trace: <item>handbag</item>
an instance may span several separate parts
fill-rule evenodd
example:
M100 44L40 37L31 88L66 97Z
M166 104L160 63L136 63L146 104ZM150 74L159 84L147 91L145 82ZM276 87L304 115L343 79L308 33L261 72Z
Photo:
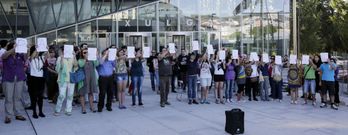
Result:
M78 83L84 80L85 78L85 74L83 69L81 68L77 68L79 69L74 72L70 72L70 83Z

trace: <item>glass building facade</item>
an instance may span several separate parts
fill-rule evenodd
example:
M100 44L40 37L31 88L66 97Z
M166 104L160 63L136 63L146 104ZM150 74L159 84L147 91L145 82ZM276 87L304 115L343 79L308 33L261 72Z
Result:
M122 46L126 45L140 47L149 46L154 50L158 50L169 43L175 43L178 49L182 49L191 50L192 41L198 40L203 51L209 43L217 49L223 47L232 49L239 49L240 52L247 54L251 52L265 52L272 54L285 55L289 53L290 41L290 11L291 0L58 0L18 0L18 5L16 0L1 0L0 5L0 39L10 39L16 37L26 37L30 43L35 44L36 38L41 37L47 37L50 45L78 44L85 43L103 49L111 45Z

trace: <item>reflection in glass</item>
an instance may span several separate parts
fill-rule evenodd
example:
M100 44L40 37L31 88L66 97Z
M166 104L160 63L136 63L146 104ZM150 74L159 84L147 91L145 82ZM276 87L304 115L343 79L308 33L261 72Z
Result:
M155 31L157 30L156 15L156 6L154 5L149 5L147 6L138 8L138 22L139 32L143 31L147 31L152 32L150 31Z
M75 27L71 27L69 28L63 29L58 31L57 40L57 45L66 45L64 44L72 45L76 45L76 36Z
M160 2L159 5L159 25L160 31L177 31L178 29L178 1L176 0L172 0L167 2L171 2L169 3L164 3Z

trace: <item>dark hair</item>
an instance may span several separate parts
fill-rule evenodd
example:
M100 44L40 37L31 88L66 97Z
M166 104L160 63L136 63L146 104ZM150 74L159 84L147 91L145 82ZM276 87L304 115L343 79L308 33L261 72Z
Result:
M82 43L80 46L81 49L84 45L89 45L87 43Z
M13 49L15 43L13 42L9 42L7 45L7 51L11 50L12 49Z
M1 40L0 42L1 48L7 47L6 46L8 42L7 40Z
M30 47L29 53L30 57L34 52L36 50L36 46L34 45Z

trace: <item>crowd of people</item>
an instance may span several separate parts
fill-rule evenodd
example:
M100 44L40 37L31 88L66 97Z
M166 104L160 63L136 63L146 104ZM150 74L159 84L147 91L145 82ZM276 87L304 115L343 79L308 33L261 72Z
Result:
M280 64L276 64L274 55L270 56L270 62L263 62L262 55L258 56L259 60L250 60L247 55L239 55L238 59L234 59L230 50L226 49L226 57L222 59L217 50L214 54L204 53L200 54L196 51L189 53L182 49L179 55L169 52L168 48L161 48L161 52L152 51L150 58L143 58L143 51L139 48L135 49L135 58L127 58L127 47L118 47L116 60L109 60L108 57L110 48L116 48L115 44L102 51L96 60L88 60L88 44L75 46L73 58L64 58L64 46L57 49L53 46L49 48L47 52L37 52L37 46L32 45L27 54L15 52L16 43L3 41L1 45L0 56L2 92L5 98L5 123L10 123L13 116L17 120L25 121L27 119L21 114L22 102L22 93L27 87L30 97L30 105L26 109L32 110L32 118L46 117L43 111L44 98L48 98L49 102L55 104L54 115L59 117L64 102L66 99L65 114L69 116L72 114L72 106L78 103L81 107L81 114L87 114L86 100L89 104L89 108L91 113L102 112L105 106L107 111L113 111L112 104L117 100L119 109L127 109L126 94L132 96L131 106L143 106L142 93L144 76L148 69L151 81L151 87L154 92L160 95L159 107L171 105L168 98L169 92L176 93L179 89L187 94L188 104L210 104L212 100L217 104L229 104L233 102L258 101L269 101L273 100L282 102L284 81L283 74L284 67L289 68L287 80L291 104L299 104L299 91L303 91L303 105L310 101L313 106L317 105L316 93L320 93L321 101L320 108L326 108L329 104L332 109L337 110L339 105L338 69L334 58L329 58L326 62L322 62L320 55L314 55L310 57L309 64L291 64L285 60ZM85 78L77 83L72 83L70 79L70 72L83 71ZM209 91L214 88L214 99L209 99ZM330 101L326 101L328 93Z

